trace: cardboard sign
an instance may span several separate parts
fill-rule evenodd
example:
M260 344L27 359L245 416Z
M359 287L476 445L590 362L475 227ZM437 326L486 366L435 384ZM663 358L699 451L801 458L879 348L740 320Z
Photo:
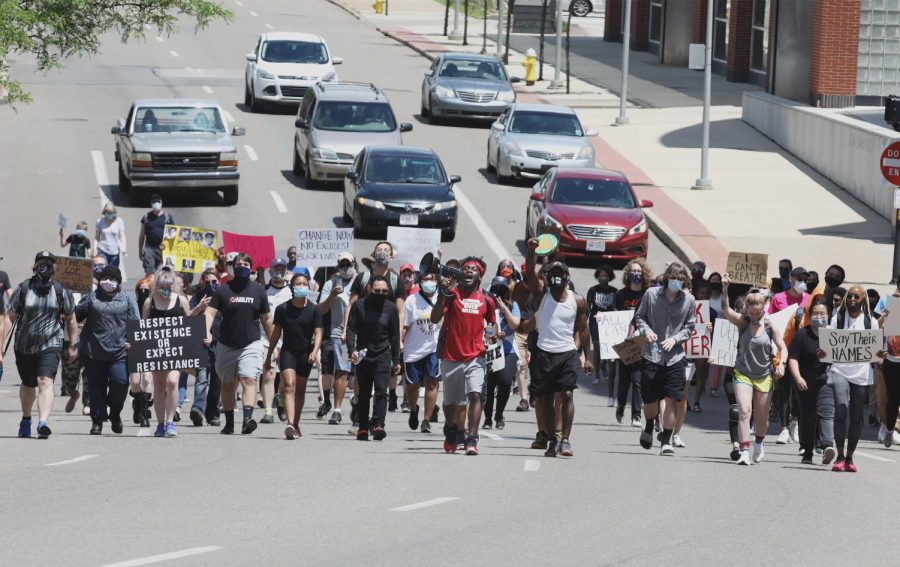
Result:
M889 313L885 321L884 331L886 336L900 336L900 297L896 297L892 295L887 297L885 304L885 308Z
M208 366L208 350L202 342L206 336L205 316L178 316L153 319L144 319L128 321L126 328L127 341L132 345L128 355L128 373L182 370L201 368Z
M628 336L628 328L634 317L634 310L624 310L622 311L598 312L595 317L594 323L597 327L598 333L600 355L602 360L615 360L619 358L613 346L622 343Z
M422 257L427 253L437 254L441 241L441 229L430 229L390 226L387 232L387 239L393 247L394 253L391 265L397 272L403 263L410 263L418 270Z
M56 256L56 268L54 274L54 278L61 283L71 291L76 292L91 293L93 285L93 268L91 259L60 256Z
M710 305L709 300L695 300L695 310L696 324L705 324L711 322Z
M226 254L233 252L244 253L249 254L253 262L253 267L261 267L268 268L275 258L275 245L273 236L260 236L239 234L223 231L222 233L223 247Z
M296 265L310 268L325 267L332 267L337 265L337 255L345 251L352 251L353 245L353 228L324 228L322 229L298 229L297 234L297 258Z
M730 278L732 283L741 284L746 284L763 287L768 287L768 258L767 254L760 254L733 252L729 252L727 259L727 265L726 270Z
M629 365L639 362L642 358L642 354L647 341L646 337L639 335L628 339L612 347L624 365Z
M486 344L485 360L487 364L487 372L496 372L505 369L505 356L504 352L503 341L498 340L496 343L490 344Z
M205 270L214 267L217 261L216 254L218 247L218 230L177 225L166 225L164 231L163 249L162 253L163 265L180 272L201 273Z
M711 339L707 331L707 323L698 324L694 325L690 337L684 346L686 357L690 359L708 359L711 353Z
M737 348L739 329L725 318L718 318L714 324L710 354L713 359L713 364L725 367L734 367L737 353Z
M866 363L878 361L876 354L882 349L884 337L883 329L858 330L836 329L826 329L819 329L819 348L827 353L822 362L841 363Z

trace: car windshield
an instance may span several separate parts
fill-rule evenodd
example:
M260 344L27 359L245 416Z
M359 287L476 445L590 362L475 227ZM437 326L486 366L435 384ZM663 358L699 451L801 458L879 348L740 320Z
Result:
M460 78L480 80L505 81L508 80L505 70L499 61L488 60L448 59L443 62L439 77Z
M317 129L336 131L369 132L390 132L396 130L396 124L390 106L386 103L331 102L321 102L316 113L314 124Z
M225 132L225 125L218 108L214 107L139 107L135 113L133 130L135 133L158 132L172 133L179 132L200 132L221 133Z
M276 63L327 64L329 59L327 50L324 44L315 42L310 42L284 40L266 41L263 45L259 57L264 61Z
M381 183L408 183L438 185L446 183L442 167L436 157L426 156L409 157L388 155L373 155L366 162L365 179L370 182Z
M580 137L584 135L580 124L576 116L572 114L567 114L531 111L517 111L512 115L508 131L514 133L553 135Z
M550 202L559 204L580 205L616 208L636 208L636 204L627 182L615 180L591 179L562 178L557 180L552 189L550 196Z

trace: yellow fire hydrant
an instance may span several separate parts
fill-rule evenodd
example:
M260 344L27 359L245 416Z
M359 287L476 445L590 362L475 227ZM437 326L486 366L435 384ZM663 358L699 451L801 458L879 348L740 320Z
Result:
M375 0L373 7L374 9L376 14L383 14L384 12L384 8L386 1L387 0Z
M533 86L537 78L537 59L535 49L530 48L525 52L526 58L522 63L525 69L525 80L527 86Z

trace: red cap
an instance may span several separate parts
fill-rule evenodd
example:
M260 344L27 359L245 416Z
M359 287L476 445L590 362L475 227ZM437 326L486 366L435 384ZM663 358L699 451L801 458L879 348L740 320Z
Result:
M401 273L408 270L412 272L416 272L414 266L410 263L406 263L401 265L400 272Z

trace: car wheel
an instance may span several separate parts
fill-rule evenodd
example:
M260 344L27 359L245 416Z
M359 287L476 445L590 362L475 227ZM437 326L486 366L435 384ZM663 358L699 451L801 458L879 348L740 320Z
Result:
M251 84L250 95L250 104L249 102L251 112L258 113L262 112L263 108L263 103L256 98L254 90Z
M496 167L491 164L489 156L489 150L487 151L486 162L486 170L490 173L496 173Z
M425 101L423 97L421 104L420 114L422 118L428 119L430 114L425 105Z
M118 186L119 190L123 193L127 193L131 190L131 186L130 182L124 172L121 162L118 167Z
M362 220L357 206L354 211L353 219L352 217L354 238L365 238L365 230L362 224Z
M578 17L584 17L592 12L592 7L591 3L587 0L572 0L569 9L572 13L574 15Z
M354 221L352 215L348 213L345 205L343 207L342 205L343 220L347 223L351 223L351 225Z
M303 169L304 173L304 184L306 189L312 189L318 187L318 183L312 176L311 171L309 154L307 152L306 158Z
M234 187L223 190L224 202L226 206L234 206L238 203L239 197L239 192L238 187Z
M298 155L295 147L292 153L293 153L292 171L294 175L298 176L303 175L304 170L303 165Z
M501 174L500 163L500 154L498 149L496 161L496 182L499 184L506 184L510 183L511 179L509 176L503 175Z
M250 107L252 102L251 93L249 85L245 80L245 85L244 104L245 106Z

